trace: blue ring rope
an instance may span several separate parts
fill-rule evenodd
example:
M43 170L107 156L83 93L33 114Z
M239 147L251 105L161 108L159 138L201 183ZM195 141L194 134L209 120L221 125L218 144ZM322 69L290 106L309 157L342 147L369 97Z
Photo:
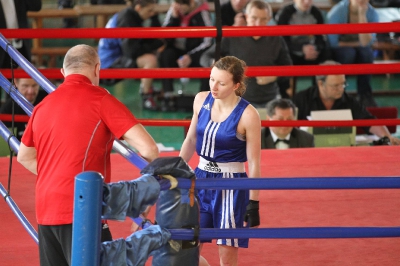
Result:
M306 177L300 178L248 178L226 179L196 179L194 188L199 189L250 189L277 190L281 189L284 190L289 189L294 190L299 189L389 189L400 188L400 177L321 177L323 178L313 177L308 178ZM191 188L191 180L181 178L177 178L178 182L178 188L187 189Z
M18 139L13 135L12 134L8 128L8 126L7 128L1 120L0 123L0 136L5 140L9 140L10 147L14 150L15 153L18 153L18 151L20 143Z
M200 228L199 235L199 240L236 238L241 239L255 238L264 239L309 239L332 238L377 238L400 237L400 227L298 227L294 228L257 228L223 229L218 229ZM175 240L192 240L194 237L194 229L168 229L171 233L171 238Z
M0 192L3 197L12 210L20 221L29 234L34 240L38 245L39 240L38 239L38 235L35 229L34 228L20 210L16 204L11 197L11 196L8 195L6 190L2 184L0 182Z

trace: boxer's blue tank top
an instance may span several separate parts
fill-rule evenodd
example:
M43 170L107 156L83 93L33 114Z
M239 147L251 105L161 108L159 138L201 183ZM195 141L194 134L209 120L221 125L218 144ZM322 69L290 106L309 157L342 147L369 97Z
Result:
M211 120L211 111L214 101L211 93L209 93L201 108L198 117L196 150L197 154L210 161L223 163L226 162L247 162L246 149L246 141L237 137L237 126L243 112L249 103L242 98L232 112L224 122L215 122Z

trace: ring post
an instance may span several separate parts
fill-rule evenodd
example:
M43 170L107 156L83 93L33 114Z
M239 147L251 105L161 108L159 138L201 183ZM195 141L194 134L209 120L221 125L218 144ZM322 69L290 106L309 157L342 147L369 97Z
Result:
M74 208L72 238L72 266L84 265L91 266L95 266L99 265L100 259L100 250L101 218L101 210L102 194L103 178L101 174L97 172L89 171L78 174L75 179Z

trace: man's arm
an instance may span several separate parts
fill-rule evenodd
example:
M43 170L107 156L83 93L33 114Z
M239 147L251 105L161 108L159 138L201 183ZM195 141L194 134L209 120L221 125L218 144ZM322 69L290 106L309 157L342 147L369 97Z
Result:
M32 147L28 147L26 146L21 142L18 153L17 157L17 161L23 165L23 166L34 174L37 175L37 153L36 148Z
M200 65L204 67L209 67L213 64L214 60L215 51L216 47L216 46L215 42L213 45L208 48L208 49L203 52L200 58Z
M358 6L358 19L359 19L358 23L368 23L367 15L368 7L369 3L367 2ZM360 33L359 36L359 42L361 46L367 46L369 45L373 38L372 34L370 33Z
M327 23L330 24L340 24L345 23L348 13L349 12L344 12L343 8L342 8L340 2L330 9L327 15ZM339 34L328 34L327 36L330 47L334 48L339 46Z
M145 129L141 124L137 124L132 127L123 135L123 139L129 143L133 148L137 149L140 154L146 161L151 162L159 156L159 151L155 141L149 133Z

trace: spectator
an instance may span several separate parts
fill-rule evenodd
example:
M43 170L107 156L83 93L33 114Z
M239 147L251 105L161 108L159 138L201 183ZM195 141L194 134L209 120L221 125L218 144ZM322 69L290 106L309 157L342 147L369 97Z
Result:
M34 79L28 78L20 78L15 80L15 85L22 96L34 106L35 106L43 100L47 94L44 90L40 89L39 85ZM18 104L14 103L14 112L13 109L13 100L10 96L4 104L0 109L0 114L12 114L12 113L20 115L26 115L26 113ZM26 123L21 122L17 122L14 124L17 130L17 134L16 136L20 141L26 126ZM8 127L12 127L12 122L3 122Z
M375 38L375 34L367 33L361 33L357 34L329 34L328 38L332 51L332 57L334 60L343 64L368 64L373 63L373 51L371 46ZM331 8L327 16L329 24L362 23L366 23L379 22L378 14L376 10L369 4L368 0L343 0ZM370 83L371 75L357 75L357 89L359 101L365 106L378 106L372 96L372 88Z
M21 141L17 159L25 167L37 176L36 187L36 211L38 230L40 261L41 265L70 265L71 261L72 229L74 185L75 176L84 171L97 171L104 177L104 182L109 183L111 179L110 153L115 138L126 140L129 144L136 149L145 160L151 161L158 157L158 149L156 143L144 128L127 108L106 90L99 87L100 61L95 49L87 45L78 45L71 48L65 56L62 70L65 80L59 87L36 106L29 121ZM107 224L103 224L102 236L101 241L108 241L112 240Z
M284 36L287 45L294 65L312 65L321 63L327 59L328 59L328 51L329 53L325 36L321 35L294 35L290 36ZM293 25L316 24L324 24L324 19L321 11L317 7L313 5L313 0L294 0L294 3L287 5L280 10L276 16L277 25Z
M99 44L98 49L101 62L103 68L154 68L158 67L157 56L157 49L163 46L164 42L160 39L136 38L113 39L107 38L101 38ZM150 27L157 27L161 26L155 10L156 6L156 0L136 0L132 1L127 1L129 5L111 18L105 28L138 27L143 27L143 21L151 18L151 23ZM143 103L143 108L156 111L157 107L155 96L156 92L153 87L153 79L149 78L141 78L141 92ZM109 84L113 84L120 80L111 79L113 80L102 80L103 83Z
M221 5L221 22L222 26L246 26L246 22L244 12L245 7L249 1L250 0L230 0Z
M212 43L212 37L206 37L204 38L181 38L167 39L167 45L160 55L159 61L162 68L177 68L200 67L200 58L202 54ZM202 0L174 0L166 15L163 25L165 27L192 27L213 26L207 2ZM173 98L174 93L173 79L162 79L163 90L165 101L169 101L170 98ZM201 86L200 90L208 90L208 79L201 79Z
M197 94L193 104L194 112L188 132L181 149L180 155L187 163L196 151L200 157L200 161L195 173L197 178L214 180L224 178L256 178L260 176L260 154L261 146L260 142L261 136L260 118L255 108L241 97L246 89L244 82L246 66L245 62L233 56L226 56L217 61L212 67L209 82L210 92L201 92ZM259 190L226 190L203 189L198 191L200 211L200 228L216 228L225 229L232 228L255 227L260 225L259 208ZM217 240L221 265L237 265L238 255L238 248L248 248L248 239L239 239L226 238ZM247 176L244 164L247 160L249 175ZM201 257L201 266L209 264ZM202 242L212 242L203 239Z
M345 75L341 74L342 75L326 75L316 76L316 85L309 88L296 94L293 101L298 108L298 120L307 119L307 116L311 115L311 111L326 110L333 110L350 109L352 114L353 119L374 119L375 117L370 114L358 101L352 98L344 91L347 86ZM392 136L386 126L372 126L365 129L366 133L374 134L380 138L388 137L392 145L400 145L400 140ZM320 65L338 65L339 63L332 61L326 61Z
M42 5L41 0L0 0L0 29L9 29L28 28L29 26L27 14L28 11L39 11ZM32 39L13 39L9 40L15 49L17 49L27 60L31 61L31 53ZM9 55L5 53L4 49L0 49L0 68L11 68L11 60ZM0 107L1 105L1 94L2 90L0 88ZM14 62L14 66L17 67L17 66Z
M284 127L281 126L277 127L262 128L261 141L261 147L264 149L284 149L293 148L314 147L314 136L311 134L297 128L289 127ZM267 111L267 120L274 121L291 121L296 120L296 107L291 100L287 99L276 99L269 102L266 107Z
M267 66L288 65L292 64L287 47L283 38L279 36L254 36L250 37L222 38L221 45L221 56L231 55L239 58L246 62L247 66ZM280 97L279 88L277 81L277 76L261 76L253 78L249 78L248 81L246 94L242 96L255 107L264 109L269 101ZM261 0L253 0L246 5L246 18L247 26L266 26L271 19L272 15L272 10L269 4ZM208 67L214 62L215 47L215 43L201 56L201 66ZM281 80L287 81L284 83L289 84L289 78L286 77Z
M64 18L63 21L63 28L73 28L77 26L78 22L77 18ZM70 9L74 7L75 1L73 0L58 0L58 8L61 9L69 8Z

